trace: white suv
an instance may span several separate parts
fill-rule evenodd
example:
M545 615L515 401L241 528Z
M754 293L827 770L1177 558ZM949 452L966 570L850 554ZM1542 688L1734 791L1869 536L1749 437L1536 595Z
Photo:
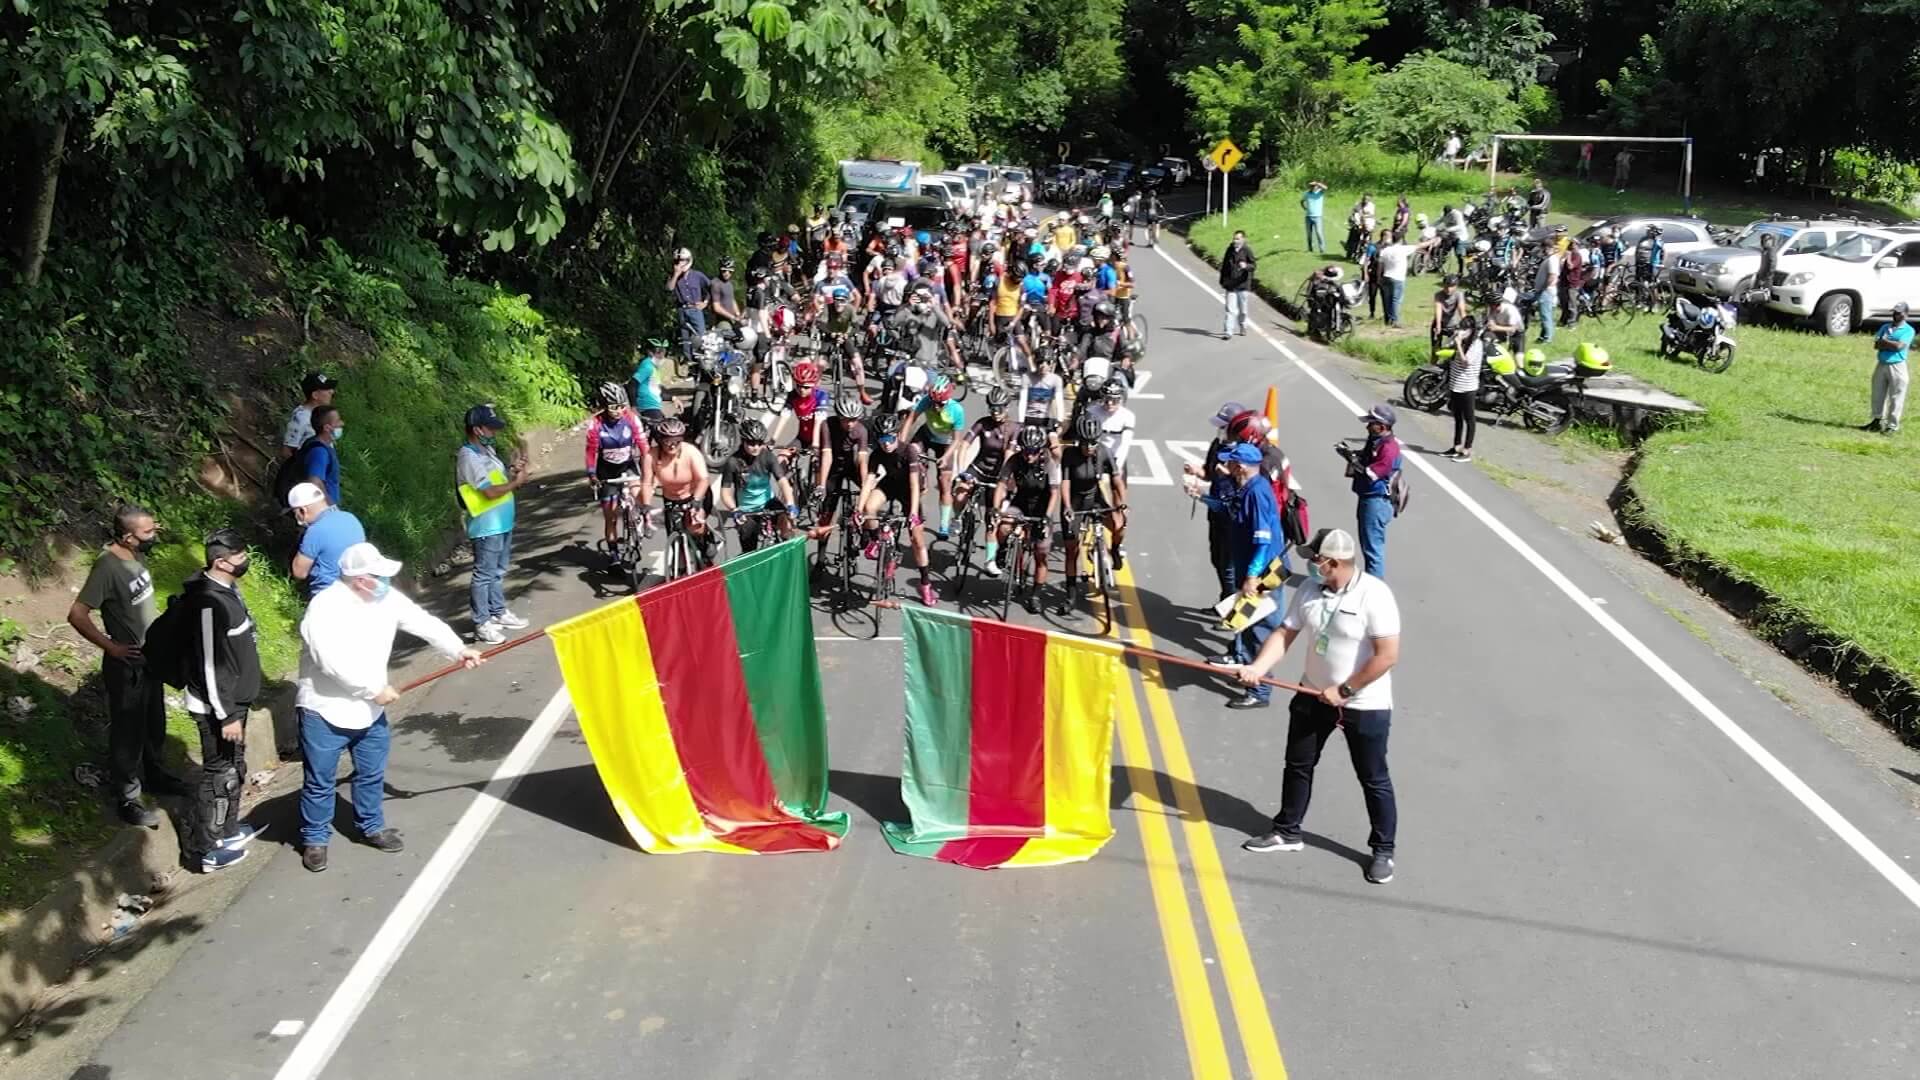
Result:
M1809 318L1829 336L1849 334L1863 321L1884 319L1898 301L1920 309L1920 225L1860 229L1840 238L1827 251L1782 257L1774 273L1768 309L1797 318Z
M1770 235L1776 239L1776 257L1815 253L1829 248L1840 238L1857 232L1867 224L1850 220L1796 220L1770 219L1753 222L1727 245L1684 253L1671 259L1671 279L1678 292L1698 294L1713 300L1738 299L1757 285L1764 287L1769 283L1752 281L1761 264L1763 237Z

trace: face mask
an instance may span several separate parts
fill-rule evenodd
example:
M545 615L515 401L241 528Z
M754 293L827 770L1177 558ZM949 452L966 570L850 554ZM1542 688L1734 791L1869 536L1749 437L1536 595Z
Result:
M133 550L142 555L149 554L157 545L157 537L142 539L134 538L129 545Z
M1310 580L1316 583L1323 583L1325 579L1320 566L1318 563L1309 563L1308 568L1308 573Z
M250 566L250 560L241 562L236 566L231 567L227 572L233 578L238 579L245 576Z
M478 438L479 444L486 447L491 447L495 445L497 436L489 435L483 435Z
M371 597L372 600L377 601L384 599L390 591L390 579L385 577L377 577L375 580L376 584Z
M344 435L344 425L334 427L332 434L332 439L337 442Z

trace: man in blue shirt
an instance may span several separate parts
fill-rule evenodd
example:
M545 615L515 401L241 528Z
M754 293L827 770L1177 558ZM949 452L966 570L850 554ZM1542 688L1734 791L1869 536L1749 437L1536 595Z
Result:
M310 483L322 489L330 501L337 505L340 499L340 460L335 444L343 433L344 425L337 408L331 405L319 405L310 412L315 435L305 443L288 464L295 470L292 475L302 482Z
M1221 500L1209 495L1201 499L1212 509L1224 509L1229 518L1230 568L1235 589L1250 597L1258 594L1258 582L1277 558L1286 569L1286 550L1279 509L1271 481L1262 471L1263 453L1257 445L1242 442L1222 451L1217 458L1224 463L1235 487ZM1208 661L1218 667L1238 667L1252 662L1269 636L1280 626L1284 610L1282 585L1270 593L1275 609L1238 632L1228 653ZM1229 709L1267 708L1271 689L1263 684L1248 688L1242 696L1228 703Z
M298 549L291 567L292 576L303 584L305 596L309 599L335 581L339 575L339 558L346 549L366 539L362 523L351 513L333 506L323 491L312 483L300 483L288 492L288 505L296 521L302 528Z
M693 257L690 249L682 248L677 251L674 265L666 287L679 310L684 355L691 359L707 329L706 315L712 299L711 281L705 274L693 267Z
M472 407L465 417L467 440L458 452L456 462L457 493L463 509L474 560L469 594L476 641L493 644L505 641L505 631L525 628L529 623L506 607L503 582L510 560L515 514L514 492L531 480L530 467L524 453L515 453L510 469L503 464L495 449L496 438L507 425L490 403Z
M1877 361L1872 383L1873 419L1862 429L1892 434L1899 432L1909 381L1907 361L1909 348L1915 336L1915 330L1908 320L1908 305L1902 302L1894 304L1890 321L1881 327L1875 336Z
M1310 183L1299 203L1303 211L1306 236L1306 247L1309 252L1325 252L1326 248L1322 223L1326 185L1318 180Z

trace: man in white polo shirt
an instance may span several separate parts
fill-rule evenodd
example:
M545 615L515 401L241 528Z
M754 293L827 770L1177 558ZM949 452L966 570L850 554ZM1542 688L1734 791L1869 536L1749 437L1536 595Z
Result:
M1279 632L1271 636L1251 663L1236 671L1239 680L1252 686L1277 664L1297 636L1309 640L1303 683L1317 693L1297 693L1291 702L1281 811L1273 819L1273 831L1246 841L1242 847L1251 852L1295 851L1304 848L1301 829L1310 799L1315 768L1325 744L1336 727L1343 728L1372 826L1369 841L1373 855L1365 875L1370 884L1385 884L1393 878L1397 808L1386 761L1392 704L1390 673L1399 656L1400 614L1387 583L1364 573L1357 564L1358 544L1347 531L1323 530L1298 550L1308 562L1312 580L1296 592Z

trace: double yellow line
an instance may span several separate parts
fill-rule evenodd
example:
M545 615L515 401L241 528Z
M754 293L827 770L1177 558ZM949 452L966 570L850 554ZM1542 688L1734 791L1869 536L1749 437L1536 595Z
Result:
M1143 849L1193 1076L1198 1080L1224 1080L1234 1075L1181 866L1167 824L1168 797L1155 770L1139 705L1131 692L1122 695L1117 727L1131 788L1138 803ZM1157 662L1143 659L1139 664L1142 685L1189 857L1250 1075L1261 1080L1283 1080L1287 1076L1272 1023L1194 778L1190 758ZM1116 572L1125 620L1117 618L1111 633L1140 646L1153 647L1130 568Z

